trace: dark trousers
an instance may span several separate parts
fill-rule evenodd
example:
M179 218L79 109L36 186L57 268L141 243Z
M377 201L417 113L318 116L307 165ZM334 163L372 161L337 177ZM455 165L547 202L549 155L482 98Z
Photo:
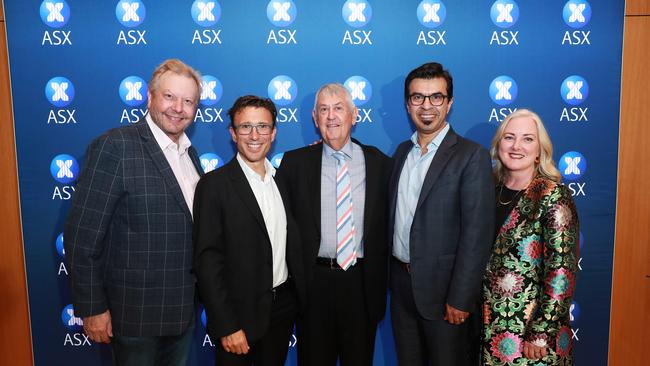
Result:
M292 335L298 307L295 289L291 283L288 283L275 292L271 310L271 317L268 329L262 338L252 343L248 340L250 349L246 355L239 355L227 352L223 348L219 339L215 344L216 358L216 365L221 366L247 366L251 365L268 366L283 366L286 360L290 339Z
M193 318L186 330L182 334L174 336L146 336L134 337L115 334L111 341L111 345L113 353L113 364L117 366L185 366L187 361L193 338L195 326L195 322Z
M453 325L442 319L442 313L439 320L429 320L420 316L415 304L410 275L393 257L390 266L391 315L393 331L395 341L398 364L402 366L419 366L423 365L442 366L472 366L477 365L477 351L473 324L477 316L476 311L471 312L470 317L463 323L459 325Z
M299 365L304 366L335 366L338 358L341 366L357 366L372 365L376 330L377 324L368 320L363 285L362 263L358 263L346 271L318 265L314 269L314 277L309 289L308 309L299 322L298 345Z

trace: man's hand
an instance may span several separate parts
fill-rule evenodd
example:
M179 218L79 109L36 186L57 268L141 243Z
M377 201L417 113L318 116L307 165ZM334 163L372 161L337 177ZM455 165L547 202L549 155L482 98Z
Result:
M243 354L247 354L250 348L247 341L244 331L241 329L236 332L227 336L221 338L221 342L222 346L226 352L234 353L239 355Z
M523 353L526 358L532 360L536 360L542 358L547 355L547 352L546 347L539 346L527 341L525 341L523 347Z
M108 310L103 313L96 315L82 318L84 331L89 337L89 338L95 342L102 343L110 343L110 338L113 337L111 320L111 316Z
M448 304L445 304L446 309L445 310L444 320L453 325L458 325L463 323L469 316L469 312L465 312L461 310L457 309L453 307Z

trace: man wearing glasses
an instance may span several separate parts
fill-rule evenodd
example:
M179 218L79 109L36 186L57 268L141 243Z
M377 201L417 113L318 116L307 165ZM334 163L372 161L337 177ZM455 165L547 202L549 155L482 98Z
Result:
M413 365L460 366L477 364L478 346L473 337L477 337L474 329L479 317L478 306L481 282L493 239L494 217L494 186L492 182L490 157L487 151L479 145L456 134L446 119L453 103L453 83L451 75L438 63L427 63L411 71L406 78L404 90L406 109L416 129L410 139L400 144L393 157L394 163L389 185L389 233L392 255L390 266L391 316L399 365Z
M290 212L284 188L274 180L275 170L266 156L276 135L276 109L272 101L254 96L244 96L237 99L228 113L231 120L230 133L238 151L237 156L221 168L205 175L198 183L194 203L194 263L200 296L206 310L208 334L216 343L216 364L221 365L284 365L300 298L304 295L300 245L297 227Z
M365 145L351 138L351 129L356 122L357 110L347 89L339 84L326 84L317 91L312 116L324 142L285 152L277 178L287 183L292 208L300 228L308 290L307 310L299 323L298 348L300 365L313 366L335 366L338 358L341 365L372 365L376 328L385 313L387 278L388 251L386 226L387 220L387 180L389 172L388 158L375 147Z

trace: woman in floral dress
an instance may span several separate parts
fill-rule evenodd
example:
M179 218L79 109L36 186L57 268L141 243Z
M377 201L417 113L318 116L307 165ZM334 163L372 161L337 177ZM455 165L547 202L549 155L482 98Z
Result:
M552 161L552 144L539 116L525 109L519 109L504 120L497 131L492 143L491 154L495 162L497 227L495 243L488 264L483 286L484 314L483 363L487 365L539 366L544 365L573 365L569 311L574 290L578 259L579 224L575 206L568 188L560 183L560 174Z

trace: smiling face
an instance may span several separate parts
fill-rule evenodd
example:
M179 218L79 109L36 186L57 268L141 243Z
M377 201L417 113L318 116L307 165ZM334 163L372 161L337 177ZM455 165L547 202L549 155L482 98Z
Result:
M431 99L426 97L422 105L412 105L409 101L407 104L407 110L416 128L421 145L429 142L445 127L447 115L451 108L453 101L445 98L440 106L435 106L431 104ZM431 79L417 78L412 80L409 86L409 95L418 94L427 96L438 93L447 96L447 83L444 78L439 77Z
M194 119L198 103L199 92L195 81L189 77L168 71L161 76L154 90L148 90L148 106L149 112L154 123L173 141L177 143L179 138L187 127L191 124Z
M530 117L525 116L523 117L517 117L510 120L504 130L498 145L498 156L508 175L514 172L525 174L530 174L531 179L535 173L535 165L540 153L540 147L537 126L534 120Z
M235 114L233 122L234 128L230 127L231 136L237 147L239 153L245 162L255 170L260 167L263 169L264 161L276 136L276 129L273 124L273 118L271 113L265 108L251 107L245 107ZM258 128L252 128L249 134L241 134L242 130L237 128L243 124L256 126L263 125L271 126L271 133L267 135L261 135Z
M356 122L358 111L356 107L351 106L344 96L338 95L341 93L335 93L324 91L320 93L317 99L313 114L314 121L320 132L322 138L324 142L338 152L350 139L351 129Z

